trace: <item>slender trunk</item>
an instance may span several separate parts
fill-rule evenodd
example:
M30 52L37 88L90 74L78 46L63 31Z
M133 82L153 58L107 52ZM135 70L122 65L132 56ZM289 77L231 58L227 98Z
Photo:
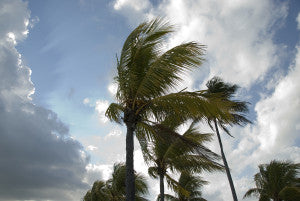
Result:
M223 147L220 135L217 124L216 119L214 121L215 126L218 139L220 147L222 159L223 159L224 164L226 172L230 186L233 198L234 201L238 201L236 193L233 182L230 172L230 171L225 155L223 149Z
M160 173L159 177L160 175L160 201L164 201L164 174L162 173Z
M126 124L127 128L126 141L126 201L134 201L135 199L135 187L134 168L134 157L133 153L134 149L134 133L135 127L134 123L128 122Z

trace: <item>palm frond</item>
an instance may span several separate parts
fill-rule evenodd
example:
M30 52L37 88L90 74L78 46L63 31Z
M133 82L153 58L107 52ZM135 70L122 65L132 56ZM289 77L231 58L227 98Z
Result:
M257 196L257 198L260 194L260 192L261 190L257 188L252 188L248 190L243 197L244 198L250 197L253 196Z
M189 197L190 193L190 192L183 188L180 184L180 183L173 179L170 175L166 174L166 176L165 174L168 186L176 192L180 192L180 194L185 195L183 196Z
M136 92L135 99L139 99L140 96L148 100L166 93L166 91L177 86L180 81L182 81L180 74L187 71L200 65L203 60L202 56L204 51L204 46L198 44L193 42L182 44L173 48L166 52L158 58L152 63L147 71L143 77Z
M114 121L120 124L122 123L122 115L124 111L124 107L122 105L115 103L111 103L106 111L105 116L109 118L109 119Z

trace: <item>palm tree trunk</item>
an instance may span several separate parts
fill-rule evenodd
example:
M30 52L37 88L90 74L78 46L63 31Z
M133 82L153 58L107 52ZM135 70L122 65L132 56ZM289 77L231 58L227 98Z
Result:
M134 136L135 124L131 122L126 122L127 129L126 140L126 201L134 201L135 199L135 187L134 168L134 157L133 153L134 149Z
M160 175L160 201L164 201L164 174L162 173L160 173L159 177Z
M223 147L220 135L218 128L216 118L214 121L215 126L218 139L220 147L222 159L223 159L224 164L226 172L230 186L233 198L234 201L238 201L235 189L232 178L231 176L229 167L223 150Z

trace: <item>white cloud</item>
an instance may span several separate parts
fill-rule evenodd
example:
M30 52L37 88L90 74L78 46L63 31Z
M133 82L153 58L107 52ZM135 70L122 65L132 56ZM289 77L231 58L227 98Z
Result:
M108 91L109 91L111 95L115 96L117 92L118 87L117 83L110 83L108 86Z
M83 104L86 105L90 103L90 99L89 98L85 98L83 101Z
M126 8L131 8L135 10L136 11L141 11L149 7L150 6L150 2L147 0L116 0L114 4L114 8L115 10L119 10L128 7Z
M87 150L94 151L94 150L98 150L98 147L97 147L93 145L89 145L88 147L87 145Z
M266 72L274 66L278 59L278 50L271 40L273 34L270 30L274 23L285 18L287 14L287 8L286 4L276 4L272 1L255 1L251 0L239 2L240 1L200 1L166 0L159 4L157 7L149 9L141 18L138 12L135 17L139 19L146 19L150 16L165 16L178 26L178 31L169 39L169 47L188 41L197 41L203 44L207 45L207 50L206 61L204 65L205 71L201 70L200 72L194 74L192 80L196 81L200 78L211 77L216 75L221 76L226 80L236 83L245 87L250 87L255 81L263 79ZM133 18L134 13L128 14L124 11L124 15L129 18Z
M276 87L274 93L269 97L264 99L257 103L255 109L257 112L257 117L258 125L260 130L260 134L259 139L261 143L261 149L266 150L282 145L292 145L298 136L297 126L300 122L300 117L298 111L300 111L300 84L298 81L300 74L300 48L298 47L298 53L295 61L295 65L291 66L288 75L282 79Z
M112 170L113 165L93 164L88 164L86 167L87 173L87 177L85 178L86 182L90 184L91 185L97 180L106 180L111 176Z
M152 5L150 1L148 0L116 0L113 4L113 6L114 10L121 13L127 17L131 24L135 25L146 19L148 19L152 17L152 13L148 12L151 10L152 10Z
M95 107L95 111L97 111L99 119L101 123L105 123L108 122L108 118L105 115L105 113L109 105L109 102L106 100L97 100L96 103Z

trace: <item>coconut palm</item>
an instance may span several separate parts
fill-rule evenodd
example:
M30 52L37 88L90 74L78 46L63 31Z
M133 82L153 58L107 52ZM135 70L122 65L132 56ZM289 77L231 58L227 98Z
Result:
M102 181L102 180L94 182L92 189L88 191L84 197L83 201L125 201L125 182L126 168L124 164L120 163L114 165L112 175L110 179L106 181ZM135 195L135 199L138 201L147 201L147 199L143 197L144 195L148 193L148 188L145 177L140 174L136 173L135 174L135 188L136 190Z
M189 196L187 196L179 191L175 191L176 195L176 196L171 195L167 194L165 195L166 201L205 201L207 200L202 197L201 187L206 184L207 184L207 181L202 180L202 178L198 176L196 176L184 171L185 172L182 172L179 178L178 183L180 186L189 192Z
M154 19L152 21L140 24L128 37L123 46L120 57L117 61L117 75L115 78L118 88L116 95L117 103L111 103L106 112L106 116L110 119L119 123L125 123L127 128L126 139L126 197L127 201L134 201L134 169L133 165L134 133L137 127L143 127L145 122L150 119L154 119L159 122L168 114L173 114L178 118L182 119L197 115L199 116L218 115L224 118L230 118L230 114L226 113L220 109L225 103L220 101L219 99L206 97L203 91L192 92L182 91L175 93L169 93L171 89L174 89L182 79L180 75L183 73L196 68L202 63L203 59L204 46L194 42L183 43L163 53L165 46L161 45L167 35L173 32L173 27L161 19Z
M269 200L278 201L282 201L279 194L285 187L298 186L300 185L298 176L300 168L300 163L295 164L291 162L286 162L273 160L269 164L265 164L259 165L259 172L255 174L254 179L256 186L257 187L249 189L245 194L243 198L253 196L259 197L259 201L271 201Z
M149 175L160 180L160 201L164 201L164 180L165 178L172 189L186 195L190 194L185 189L181 187L179 183L175 181L170 174L180 171L190 172L195 173L204 170L210 171L221 170L222 166L215 161L220 157L202 145L211 140L211 134L201 134L195 126L196 122L193 122L183 135L176 134L176 129L180 125L161 124L152 126L157 134L152 141L146 144L141 143L144 156L146 163L154 165L148 168ZM138 139L142 142L140 133L138 129L137 134ZM176 136L178 137L171 137Z
M233 117L229 122L228 119L224 119L216 117L212 117L207 120L211 128L216 131L221 152L222 159L225 167L226 173L230 186L233 198L234 201L238 201L237 197L230 171L229 166L227 162L223 148L221 137L219 131L219 127L223 129L225 132L231 136L229 131L226 126L228 125L232 126L233 125L238 125L243 126L248 123L252 123L243 115L248 111L248 103L246 102L234 100L232 99L234 95L239 87L237 85L223 82L221 78L215 77L208 81L206 85L208 89L207 92L209 94L219 94L224 101L230 101L233 103L231 108L229 110Z

